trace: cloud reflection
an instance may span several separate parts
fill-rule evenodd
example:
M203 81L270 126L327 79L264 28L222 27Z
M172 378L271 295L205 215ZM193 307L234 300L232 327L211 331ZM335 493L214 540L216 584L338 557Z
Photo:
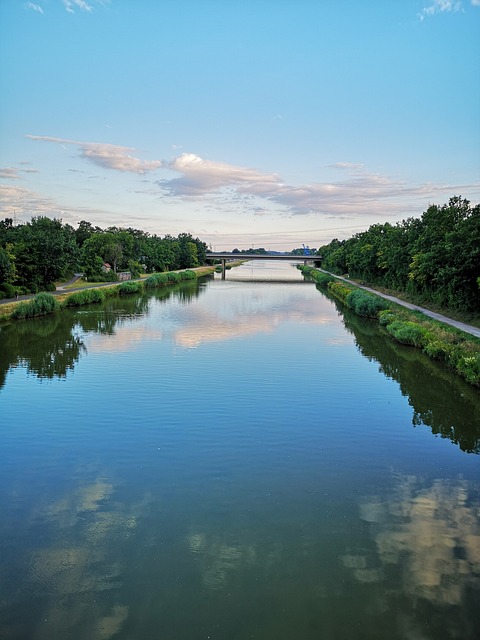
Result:
M29 622L31 638L37 640L72 637L82 640L108 640L120 632L128 616L128 607L119 601L118 588L122 583L123 567L116 554L114 561L111 557L110 550L114 545L130 536L136 528L137 519L134 514L122 512L113 500L115 488L111 482L99 477L68 492L57 500L37 509L34 519L51 528L53 534L48 536L51 546L40 546L27 554L28 573L23 587L24 591L35 595L36 601L42 605L40 621L32 615Z
M358 582L382 582L387 574L397 574L401 582L399 588L413 600L413 610L423 601L435 606L452 606L461 608L471 591L480 589L480 508L472 506L473 492L465 480L449 481L442 479L434 480L430 487L421 486L421 481L413 475L400 478L391 495L370 497L359 505L361 519L368 524L375 543L375 551L357 550L350 549L341 559L343 566L351 571ZM443 637L453 637L448 634Z

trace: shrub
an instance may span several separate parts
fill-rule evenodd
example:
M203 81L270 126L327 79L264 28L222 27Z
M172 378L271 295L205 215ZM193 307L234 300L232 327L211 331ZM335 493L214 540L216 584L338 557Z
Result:
M454 346L443 341L438 339L436 340L432 340L427 342L423 348L424 353L431 358L448 364L452 361L454 354Z
M194 271L190 270L187 270L180 272L181 279L186 281L189 280L195 280L196 278L196 274Z
M80 306L89 304L102 302L105 298L105 294L103 290L99 289L87 289L73 293L65 300L64 305L68 307L71 306Z
M329 283L334 281L334 278L328 274L324 273L320 271L313 270L312 274L317 284L321 286L327 287Z
M158 274L153 274L147 278L144 282L145 288L154 288L165 284L168 282L167 273L156 273Z
M352 291L352 289L339 281L333 280L327 284L329 290L333 296L339 299L343 302L345 302L347 297Z
M32 282L25 285L28 291L26 292L34 294L38 293L38 286L36 283Z
M16 319L21 319L45 315L52 313L57 310L59 306L57 300L50 293L40 293L31 300L27 302L22 302L15 306L11 316Z
M345 301L348 307L355 311L358 315L371 318L376 318L379 312L386 309L388 306L385 300L377 296L368 293L360 289L356 289L347 294Z
M398 318L397 316L394 312L389 309L383 309L385 310L381 310L378 314L379 323L381 326L385 326L391 323L397 319Z
M474 355L468 356L463 355L459 357L456 363L455 370L468 382L480 386L480 357L479 353Z
M181 278L179 273L177 272L167 272L166 274L168 283L169 282L179 282Z
M141 282L126 281L121 283L118 287L118 293L121 295L127 295L137 293L141 293L143 290L143 283Z
M4 292L5 295L2 297L9 298L14 298L15 296L16 291L16 287L9 283L2 283L0 290Z
M386 330L400 343L418 347L422 347L426 345L428 340L428 334L427 330L414 322L396 320L387 325Z
M43 291L49 292L57 290L56 289L56 285L53 283L48 283L43 286Z

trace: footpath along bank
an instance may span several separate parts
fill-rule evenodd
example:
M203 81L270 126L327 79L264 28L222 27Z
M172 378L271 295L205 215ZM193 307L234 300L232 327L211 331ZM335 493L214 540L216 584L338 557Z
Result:
M470 384L480 387L480 337L480 330L422 309L421 311L413 305L378 292L374 292L369 288L355 284L326 272L307 265L297 265L304 276L314 281L319 288L344 304L358 315L376 320L381 328L386 334L400 343L421 349L425 355L439 362L459 375Z

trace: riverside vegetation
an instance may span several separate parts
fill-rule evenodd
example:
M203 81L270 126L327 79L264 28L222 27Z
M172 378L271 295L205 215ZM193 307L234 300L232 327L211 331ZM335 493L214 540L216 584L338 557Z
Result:
M386 329L387 334L400 343L421 349L427 356L442 363L473 385L480 387L480 340L461 331L430 318L419 311L411 311L401 306L356 287L352 284L338 280L334 276L307 265L297 265L304 276L314 280L319 287L344 304L358 315L376 320L382 328Z
M395 295L404 293L409 300L422 305L448 309L449 313L458 312L464 320L468 314L475 319L480 313L480 205L471 208L469 201L457 196L442 206L432 205L418 218L410 218L394 225L389 223L376 224L346 240L333 239L328 245L320 247L317 252L322 258L322 268L337 275L347 274L354 279L374 287L395 291Z
M193 280L200 276L213 272L214 267L205 267L196 271L188 269L183 271L152 274L144 280L126 281L120 284L98 288L93 287L62 296L60 302L53 294L46 292L41 292L30 300L11 304L12 308L3 318L22 319L31 318L55 313L63 308L80 306L103 302L106 298L114 296L123 296L133 294L140 294L146 290Z
M81 221L76 229L60 220L39 216L24 224L15 224L10 217L0 222L0 298L12 298L16 295L35 294L41 291L55 291L55 282L68 280L73 274L80 271L89 282L117 282L117 271L129 271L133 279L144 273L169 272L197 267L204 264L207 244L187 233L182 233L175 237L168 235L161 237L133 228L111 227L104 230L85 221Z

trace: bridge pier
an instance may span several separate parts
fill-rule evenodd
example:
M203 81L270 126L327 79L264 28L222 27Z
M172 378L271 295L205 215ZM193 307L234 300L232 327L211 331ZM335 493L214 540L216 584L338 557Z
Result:
M226 276L226 259L222 259L222 280L225 280Z

